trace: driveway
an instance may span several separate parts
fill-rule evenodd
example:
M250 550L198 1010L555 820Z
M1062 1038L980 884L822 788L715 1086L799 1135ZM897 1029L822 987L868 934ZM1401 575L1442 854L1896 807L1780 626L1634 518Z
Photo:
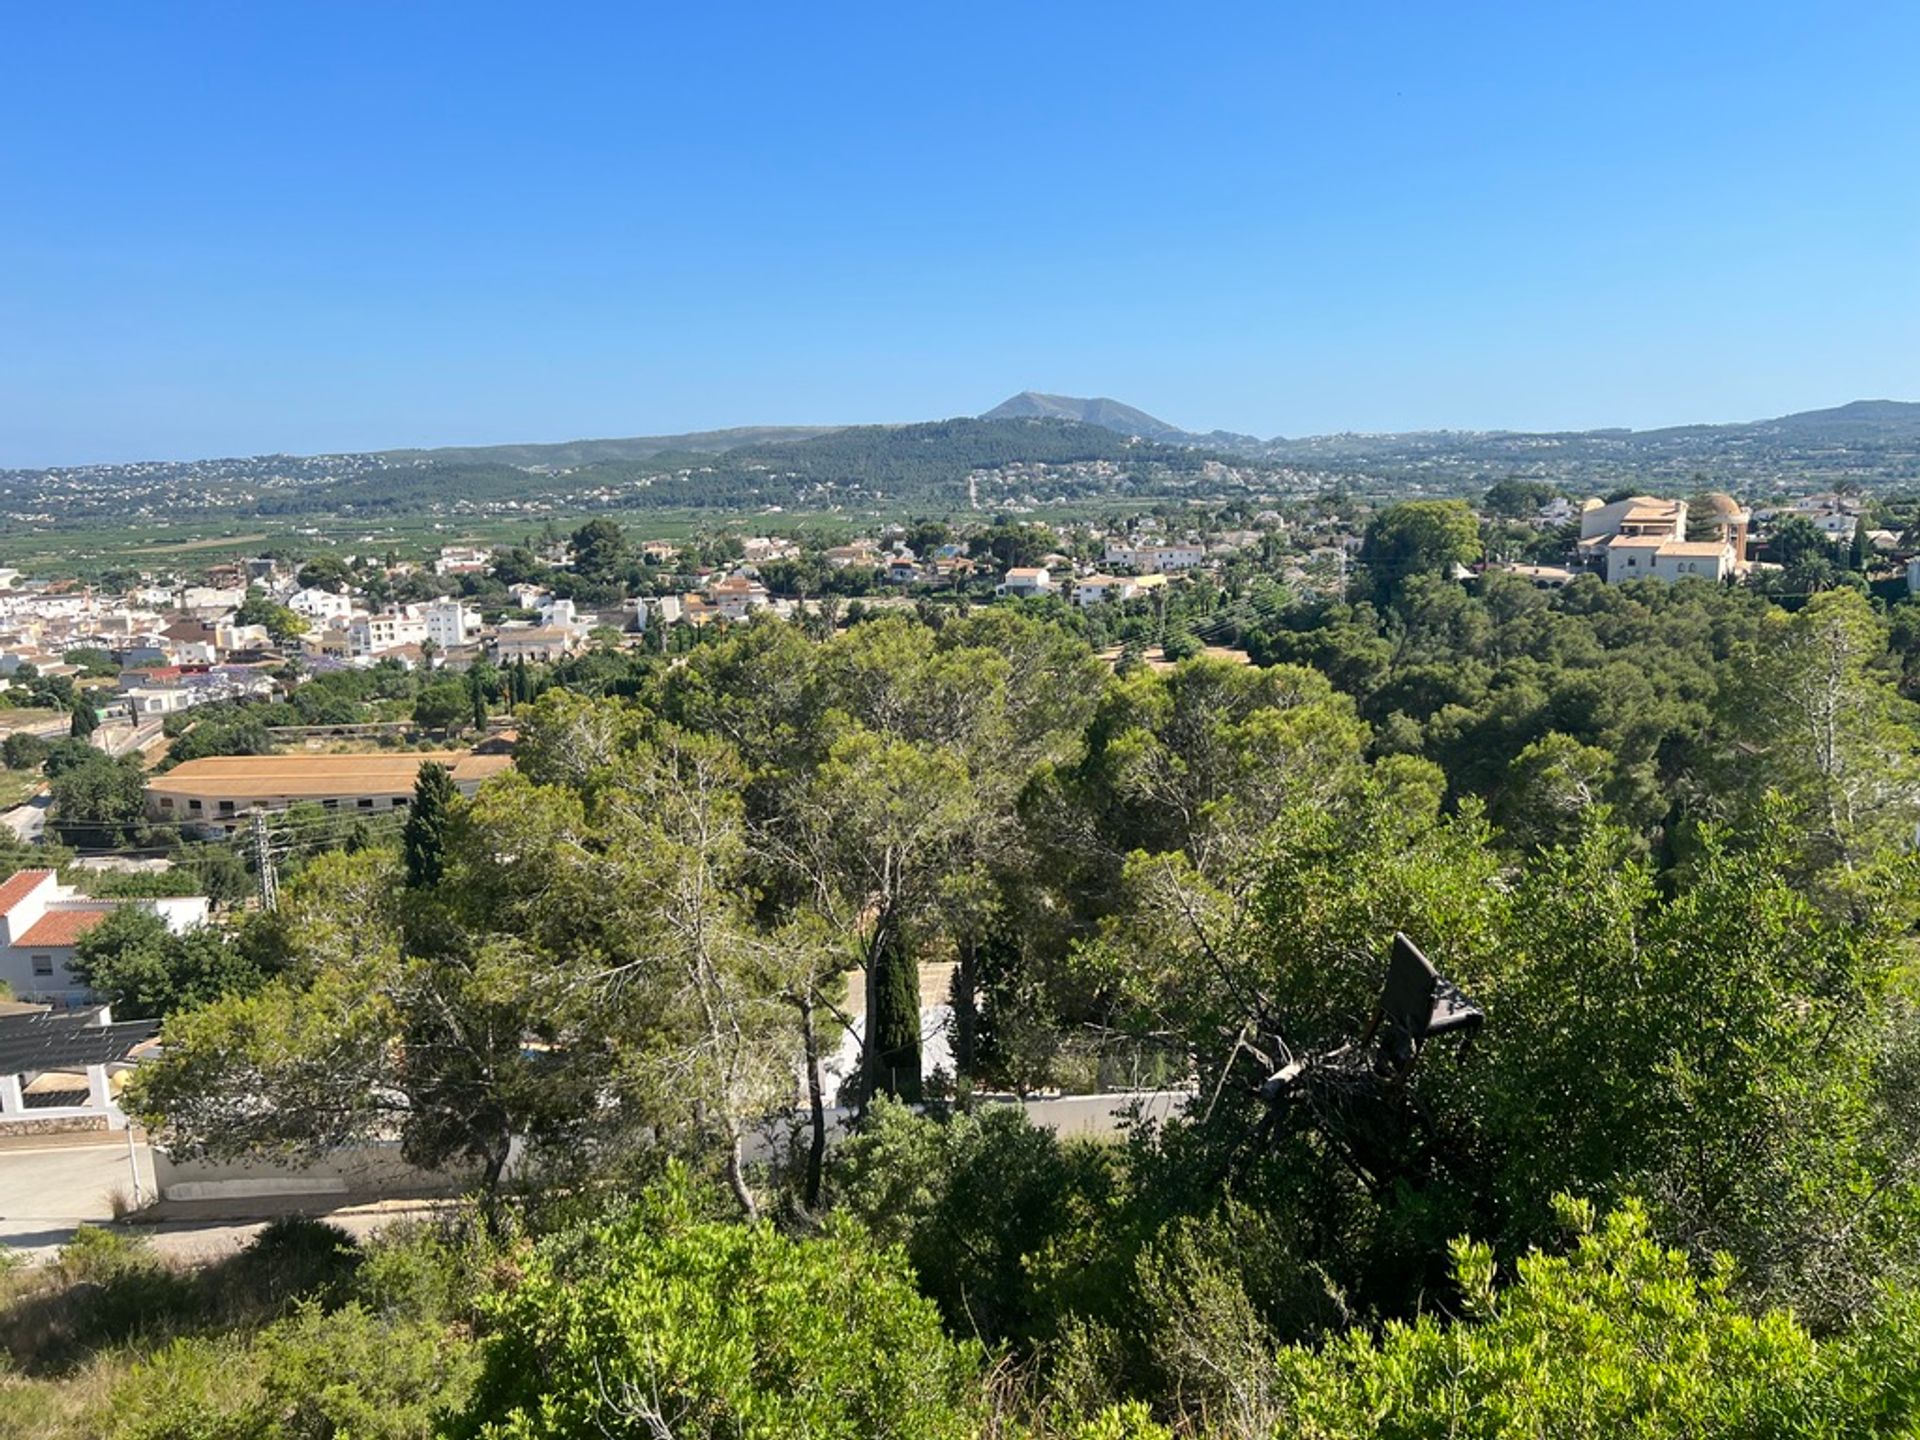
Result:
M34 1263L51 1259L81 1225L111 1222L115 1194L132 1197L133 1183L126 1132L110 1136L47 1137L39 1144L9 1141L0 1146L0 1243ZM128 1229L149 1239L157 1253L184 1264L212 1263L243 1249L274 1215L293 1213L315 1214L360 1240L398 1219L431 1215L445 1210L451 1201L397 1200L328 1207L324 1196L266 1198L210 1204L165 1204L135 1217ZM151 1205L156 1195L151 1152L138 1138L133 1147L143 1202Z
M80 1224L112 1220L115 1194L132 1199L134 1178L125 1131L104 1139L94 1135L63 1142L59 1137L41 1137L40 1143L19 1143L0 1150L0 1244L35 1258L60 1247ZM135 1144L133 1155L144 1199L155 1195L151 1156L144 1144Z

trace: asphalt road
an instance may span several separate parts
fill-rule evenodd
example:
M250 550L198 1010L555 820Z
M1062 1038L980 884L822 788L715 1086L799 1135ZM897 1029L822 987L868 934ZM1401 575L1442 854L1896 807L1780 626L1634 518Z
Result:
M86 1144L59 1143L50 1136L45 1144L0 1149L0 1244L34 1257L63 1245L79 1225L113 1219L113 1196L132 1197L134 1173L130 1168L127 1138L123 1131L104 1142L89 1136ZM151 1156L144 1144L135 1144L134 1156L144 1197L155 1194Z

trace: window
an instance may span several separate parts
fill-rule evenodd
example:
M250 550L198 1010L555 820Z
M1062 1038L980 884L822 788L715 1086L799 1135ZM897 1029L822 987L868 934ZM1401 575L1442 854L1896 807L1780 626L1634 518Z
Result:
M219 809L219 813L224 816L231 815L234 813L235 803L229 800L218 801Z
M197 812L203 810L203 804L201 800L197 799L191 799L188 803L190 811Z
M323 809L330 810L337 810L339 806L339 799L330 797L323 800L322 805Z
M360 798L356 802L359 809L372 809L374 803L371 798Z
M51 977L54 972L53 960L50 954L34 954L31 958L33 976L39 977Z

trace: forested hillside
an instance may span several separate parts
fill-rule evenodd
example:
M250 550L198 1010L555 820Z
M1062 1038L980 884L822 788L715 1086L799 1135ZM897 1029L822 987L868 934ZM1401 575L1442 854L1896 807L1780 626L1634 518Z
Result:
M1105 665L1054 602L709 631L685 654L588 657L522 678L518 765L466 802L429 769L404 832L313 856L273 912L247 915L218 956L139 952L211 979L167 991L164 1055L139 1071L131 1099L182 1153L296 1156L382 1135L473 1178L469 1218L359 1245L293 1228L215 1275L183 1279L124 1241L90 1240L54 1272L12 1277L0 1435L1225 1436L1908 1434L1920 1409L1920 1173L1913 1144L1920 767L1914 611L1835 590L1788 613L1757 594L1693 583L1537 591L1496 577L1480 592L1414 578L1365 603L1293 607L1246 639L1258 664ZM1404 931L1486 1018L1471 1042L1431 1040L1403 1072L1340 1067L1372 1035L1393 934ZM991 1096L1133 1087L1187 1090L1182 1113L1111 1139L1062 1139ZM951 964L950 1070L924 1063L919 977ZM856 1073L831 1094L819 1064L846 1036L849 972L868 977ZM1274 1045L1349 1087L1286 1103ZM134 972L105 941L88 953L104 985ZM861 1118L829 1145L827 1109L842 1101Z
M184 463L0 472L0 504L15 523L68 527L157 516L172 525L194 517L249 519L321 516L392 516L446 513L514 513L545 508L642 510L672 508L751 513L769 507L888 506L893 512L966 510L975 498L966 484L969 472L1015 467L1034 477L1058 470L1045 484L1081 495L1155 494L1191 487L1217 457L1186 446L1136 442L1107 428L1053 418L959 419L919 424L851 427L817 433L763 429L636 441L580 442L568 446L492 447L302 458L277 456ZM1072 467L1104 467L1076 477ZM666 446L685 438L689 449Z

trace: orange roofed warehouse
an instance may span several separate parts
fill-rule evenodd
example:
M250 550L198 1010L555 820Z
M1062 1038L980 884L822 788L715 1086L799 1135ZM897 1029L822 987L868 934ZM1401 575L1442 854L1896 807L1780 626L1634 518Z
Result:
M325 809L376 813L405 807L411 800L420 765L430 761L450 768L456 788L470 797L483 781L511 765L511 755L442 751L381 754L301 754L209 757L187 761L147 781L147 811L152 818L229 831L255 810L280 810L294 804L315 804Z

